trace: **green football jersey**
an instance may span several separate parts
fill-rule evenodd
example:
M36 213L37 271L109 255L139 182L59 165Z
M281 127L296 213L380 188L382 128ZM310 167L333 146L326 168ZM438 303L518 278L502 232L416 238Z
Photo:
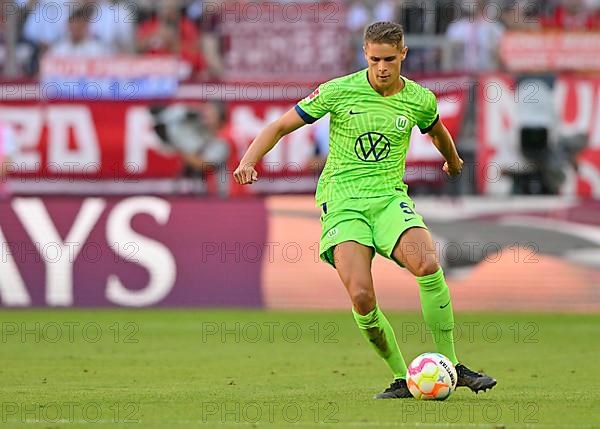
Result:
M385 97L376 92L370 85L366 69L349 75L337 78L322 84L310 95L298 103L295 108L305 122L311 123L330 112L329 156L317 186L316 201L318 205L328 201L350 198L359 198L391 195L408 188L403 181L405 162L411 131L416 124L422 133L429 132L439 119L435 95L431 91L404 77L405 86L399 93Z

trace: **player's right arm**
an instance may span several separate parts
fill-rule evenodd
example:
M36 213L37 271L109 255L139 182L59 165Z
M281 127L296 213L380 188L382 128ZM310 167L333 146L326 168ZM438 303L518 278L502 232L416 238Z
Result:
M238 184L252 184L258 180L258 174L255 168L256 164L270 151L281 138L306 124L294 108L292 108L278 119L267 126L260 132L250 145L233 174L235 179Z
M258 174L255 169L256 164L260 161L267 152L272 149L281 138L304 125L312 123L331 111L337 94L335 82L330 81L321 85L310 95L302 100L295 106L274 122L270 124L260 132L251 144L234 173L234 177L237 183L242 184L252 184L258 180Z

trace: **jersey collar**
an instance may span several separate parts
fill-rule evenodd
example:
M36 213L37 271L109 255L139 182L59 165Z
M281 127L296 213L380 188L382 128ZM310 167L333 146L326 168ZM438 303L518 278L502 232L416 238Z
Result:
M369 80L368 73L368 69L364 69L364 75L365 79L364 80L369 87L374 93L383 98L388 98L395 97L401 94L405 91L407 86L407 82L405 78L401 75L400 76L400 80L401 78L404 83L404 87L398 92L392 95L388 96L384 96L380 94L374 89Z

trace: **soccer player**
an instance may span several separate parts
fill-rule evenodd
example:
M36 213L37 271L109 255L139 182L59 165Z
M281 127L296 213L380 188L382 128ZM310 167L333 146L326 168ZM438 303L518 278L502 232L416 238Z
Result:
M330 113L330 148L328 158L317 187L316 202L322 208L320 257L335 268L352 301L354 318L363 335L389 367L394 377L391 386L375 396L380 399L411 397L406 381L407 368L391 325L377 304L371 273L371 261L376 253L393 260L413 274L419 286L422 311L426 325L431 330L437 351L450 359L456 367L458 377L457 386L465 386L476 392L494 387L497 381L486 375L470 370L458 360L455 353L453 334L454 320L449 290L437 258L431 235L408 195L403 177L411 130L415 126L431 136L433 143L446 160L442 168L450 177L460 174L463 166L451 136L439 118L436 99L433 93L401 75L401 64L407 53L401 25L389 22L380 22L369 25L364 34L364 51L369 68L321 84L314 92L260 132L248 149L234 173L235 180L241 184L251 184L259 179L255 165L285 135Z

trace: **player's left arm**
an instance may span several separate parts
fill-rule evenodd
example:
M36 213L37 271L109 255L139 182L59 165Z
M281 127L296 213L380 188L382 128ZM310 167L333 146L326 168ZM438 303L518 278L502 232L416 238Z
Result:
M427 132L432 139L433 143L445 159L446 161L443 167L443 171L450 176L456 176L461 173L463 166L463 162L458 153L452 137L447 129L440 118L433 127Z

